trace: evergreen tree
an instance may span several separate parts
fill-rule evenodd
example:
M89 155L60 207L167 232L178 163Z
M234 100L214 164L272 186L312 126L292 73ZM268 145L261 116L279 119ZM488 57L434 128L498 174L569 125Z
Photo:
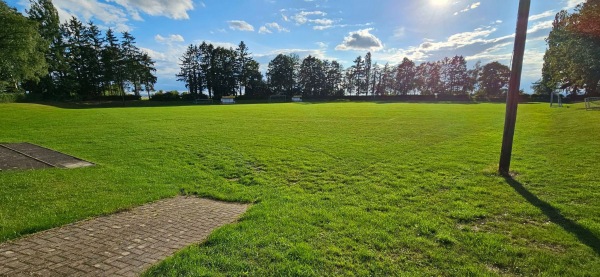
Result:
M304 96L321 96L324 90L325 84L325 74L323 64L323 62L319 59L310 55L304 59L300 67L298 79L298 85L300 90Z
M64 87L68 89L68 92L83 96L87 96L86 85L87 80L88 64L84 59L85 51L84 24L74 17L72 17L69 21L60 26L65 43L65 59L68 66L68 72L65 72Z
M284 94L290 96L295 93L296 83L297 67L299 63L299 58L295 55L289 55L279 54L268 64L267 81L272 92L277 95Z
M212 76L213 95L218 98L225 96L235 95L238 87L236 77L236 55L234 50L221 47L216 47L212 52L212 62L210 75Z
M82 84L87 94L97 97L102 95L102 88L103 72L104 70L101 61L101 56L103 44L103 40L101 36L101 32L97 26L93 22L89 22L87 27L83 31L83 38L84 44L82 47L82 58L86 64L86 70L84 73L84 80L82 80Z
M336 61L329 62L327 60L323 62L323 69L325 72L325 80L324 95L334 96L332 95L343 96L343 77L344 79L343 72L343 66Z
M112 29L109 28L105 33L104 46L101 52L101 62L103 66L103 72L102 76L103 84L103 91L105 95L121 95L123 92L119 90L120 88L118 80L118 75L123 73L121 71L122 55L119 46L119 42Z
M365 94L368 95L371 81L372 58L372 56L370 52L369 52L365 55L364 62L364 82Z
M202 60L202 53L200 47L193 45L189 45L185 53L180 59L180 64L181 68L179 73L176 76L178 77L177 81L183 81L191 94L196 96L202 93L204 86L204 77L206 73L202 70L201 64Z
M455 56L452 58L445 58L443 64L444 83L445 90L447 94L456 95L464 95L468 93L469 83L469 77L467 67L467 63L466 59L462 56Z
M252 96L265 96L269 95L268 87L267 86L263 79L263 76L259 69L260 67L259 63L252 59L245 64L247 79L247 83L245 89L245 95Z
M415 63L409 59L405 57L401 63L396 68L396 72L394 86L394 90L396 93L396 95L407 95L411 90L415 89L415 82L416 70Z
M211 44L207 44L204 42L199 46L199 50L201 54L200 65L201 70L205 79L206 85L207 91L208 89L209 98L213 98L213 87L214 81L213 81L216 77L213 72L212 67L213 69L214 60L213 56L214 46Z
M249 76L247 65L252 59L249 52L248 53L248 48L242 40L236 50L236 70L239 87L237 92L241 95L248 82Z
M365 65L364 61L361 56L359 56L354 60L354 64L351 69L352 74L351 74L353 81L352 80L353 84L352 87L354 87L356 91L356 95L358 96L363 92L365 91Z

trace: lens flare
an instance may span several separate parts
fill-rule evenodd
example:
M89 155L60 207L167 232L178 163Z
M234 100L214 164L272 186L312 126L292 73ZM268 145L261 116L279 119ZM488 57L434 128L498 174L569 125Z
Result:
M450 0L430 0L430 3L434 6L435 6L439 7L448 5L450 2Z

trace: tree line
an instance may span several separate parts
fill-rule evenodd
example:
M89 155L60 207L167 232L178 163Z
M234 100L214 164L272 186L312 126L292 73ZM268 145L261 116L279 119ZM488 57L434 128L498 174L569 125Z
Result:
M418 65L406 57L397 66L373 64L371 53L357 57L349 68L345 68L336 61L323 60L310 55L302 60L295 54L280 54L270 61L264 77L259 69L260 65L252 58L243 40L236 49L230 48L216 47L205 42L199 45L190 45L180 59L180 71L177 75L178 80L184 82L190 94L199 96L206 92L208 97L234 96L243 95L253 97L264 97L272 95L302 95L308 97L342 96L346 95L367 96L418 95L465 95L474 94L478 96L494 98L500 97L506 92L510 75L510 68L498 62L493 62L483 65L479 62L471 69L467 69L467 61L462 55L433 62L424 62Z
M180 71L176 76L178 81L183 81L190 94L195 95L201 95L206 90L210 98L220 98L221 96L238 95L244 94L249 95L260 94L264 89L263 75L259 72L259 64L251 57L245 44L242 41L236 49L219 47L204 42L199 45L189 45L186 51L180 59Z
M58 13L51 0L31 0L31 8L26 11L27 17L21 14L13 8L8 7L4 1L0 0L0 13L3 19L0 24L0 91L16 91L25 90L48 99L67 98L91 98L103 96L124 96L126 91L133 91L137 97L142 91L151 92L156 82L154 62L149 55L136 46L135 38L128 32L121 33L120 37L110 28L103 33L94 23L90 22L85 24L74 17L61 25Z
M557 13L553 22L553 26L549 36L546 40L548 47L545 53L541 79L534 84L533 88L537 94L547 94L562 85L571 87L571 94L575 95L583 88L588 95L596 95L600 93L599 87L600 79L600 0L589 0L577 6L572 14L564 10Z

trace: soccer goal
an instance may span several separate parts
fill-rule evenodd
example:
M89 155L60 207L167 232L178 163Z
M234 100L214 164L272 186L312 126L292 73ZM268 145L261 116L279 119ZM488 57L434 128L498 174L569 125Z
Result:
M557 107L562 107L562 97L560 93L558 92L552 92L551 95L550 107L552 107L555 105L555 101Z
M589 98L585 98L585 106L586 110L600 110L600 97L587 97Z
M269 98L269 103L283 103L287 101L287 96L285 95L271 95Z

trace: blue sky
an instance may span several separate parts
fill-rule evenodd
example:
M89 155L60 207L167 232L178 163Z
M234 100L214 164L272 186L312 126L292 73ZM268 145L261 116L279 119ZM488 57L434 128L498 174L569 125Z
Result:
M437 60L447 56L462 55L468 59L470 68L477 61L484 63L498 61L510 66L516 20L518 0L326 0L92 0L53 0L63 21L74 15L83 21L93 21L104 29L110 27L120 31L128 31L136 37L138 46L148 52L156 61L158 81L156 88L166 90L185 90L183 83L177 82L175 76L178 71L178 59L189 44L205 41L222 46L235 47L240 41L244 41L264 72L270 60L280 53L296 53L302 58L310 54L322 59L338 60L347 68L357 56L371 52L374 62L396 64L406 57L418 62ZM526 91L530 91L530 84L540 78L546 38L551 28L554 15L561 9L571 9L584 0L533 0L532 4L522 86ZM7 0L8 4L23 11L28 5L28 0Z

